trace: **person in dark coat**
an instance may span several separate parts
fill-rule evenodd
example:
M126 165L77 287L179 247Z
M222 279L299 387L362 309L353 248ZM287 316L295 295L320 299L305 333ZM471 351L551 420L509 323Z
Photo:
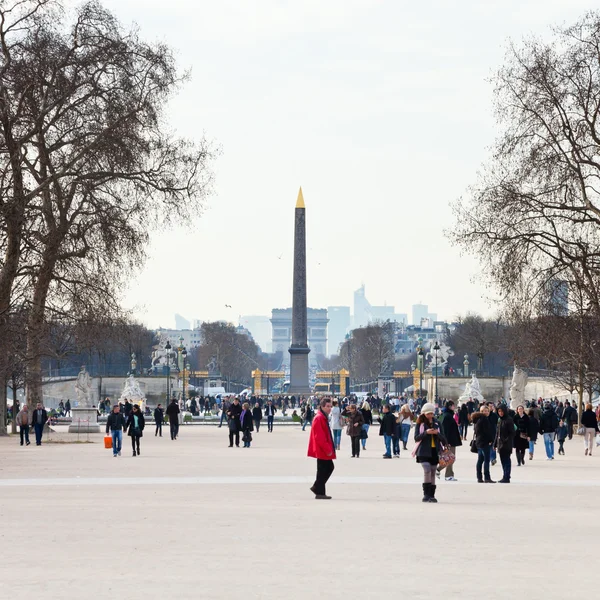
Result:
M362 413L358 410L356 404L350 404L347 409L342 412L342 416L346 417L347 421L347 429L346 433L351 437L352 457L360 458L360 438L364 421Z
M46 411L41 402L38 402L36 408L32 412L31 419L34 429L36 441L36 446L41 446L44 427L48 419L47 411Z
M494 438L489 420L489 407L483 406L480 412L473 413L472 418L474 425L474 439L478 454L478 458L476 466L477 477L478 483L496 483L491 479L490 470L490 451L494 442Z
M383 407L381 416L377 419L380 425L379 435L384 437L385 448L386 452L382 455L384 459L392 459L391 449L392 439L394 435L396 424L396 420L394 414L390 411L390 406L386 404Z
M449 399L446 403L439 420L440 428L441 432L447 441L447 449L454 455L456 455L456 447L461 446L462 442L458 426L454 417L454 402ZM454 476L453 462L445 468L445 481L458 481ZM437 473L438 478L441 470L438 466Z
M166 412L169 419L170 431L171 436L171 440L176 440L178 435L179 427L179 416L180 410L178 405L176 399L172 399L172 403L168 405Z
M164 414L163 409L161 404L159 403L156 408L154 412L154 417L156 429L155 432L155 436L160 435L158 436L162 437L162 426L164 419Z
M489 418L490 424L492 428L492 432L495 439L497 425L499 418L496 412L495 406L493 402L488 402L487 405L490 411ZM496 451L493 446L490 451L490 458L492 466L496 465L497 460Z
M598 423L596 415L593 409L593 405L589 402L585 407L585 411L582 413L581 424L585 429L584 435L585 455L591 456L594 448L596 435L598 432Z
M578 418L577 411L570 403L569 401L565 401L565 409L562 417L564 422L567 427L568 433L568 439L572 441L573 435L573 427L576 422Z
M467 404L463 403L459 410L459 430L463 440L467 440L467 436L469 424L469 412Z
M559 423L559 420L549 401L544 407L544 410L540 419L540 433L543 434L545 447L547 456L547 460L554 460L554 443L555 433Z
M242 406L242 411L240 414L240 427L243 434L242 438L244 443L244 448L251 448L252 435L251 434L254 429L253 426L253 415L249 403L245 402Z
M140 454L140 440L143 434L143 430L145 426L145 420L139 405L134 404L126 423L125 429L131 438L133 453L133 457Z
M227 412L229 433L229 440L230 442L229 447L233 447L234 436L235 438L235 443L236 447L239 447L240 434L241 428L240 416L242 412L242 406L240 405L239 398L235 397L233 402L229 407Z
M494 445L498 452L503 470L503 477L499 483L510 483L511 473L511 456L513 448L513 444L515 439L514 421L509 415L508 408L503 404L498 407L497 412L499 419L497 427Z
M529 448L529 444L530 438L529 434L530 428L530 421L528 415L525 413L523 405L519 405L513 420L514 420L515 429L514 436L514 446L516 453L518 466L524 466L524 459L525 453Z
M439 463L439 455L443 446L447 442L440 430L440 424L434 419L435 406L430 403L425 403L422 408L421 413L417 420L415 428L414 439L416 443L412 453L418 463L422 465L424 476L423 491L424 495L422 501L425 502L437 503L435 496L436 491L435 476L436 468Z
M556 433L557 435L557 440L559 444L558 455L565 455L564 447L564 443L567 438L568 432L567 426L562 419L559 422L559 426Z
M535 414L533 410L529 409L528 413L529 421L529 460L533 460L535 445L538 436L539 430L539 421L535 418Z
M252 411L252 417L254 422L254 426L256 430L257 434L259 432L260 426L263 416L262 410L259 403L257 401Z

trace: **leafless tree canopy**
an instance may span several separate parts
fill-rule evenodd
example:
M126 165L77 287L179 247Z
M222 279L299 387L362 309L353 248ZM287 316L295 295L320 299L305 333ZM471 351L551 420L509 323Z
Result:
M35 402L41 393L40 344L49 321L119 314L119 288L127 276L143 262L151 230L198 215L210 190L211 176L208 164L213 155L206 140L192 141L176 136L169 128L164 112L169 100L186 78L178 72L169 47L143 41L136 29L126 30L96 0L81 5L71 20L54 0L24 0L0 7L0 217L2 260L0 264L0 318L17 303L27 308L28 401Z
M600 269L600 135L598 119L600 107L600 14L592 11L571 27L558 28L550 43L533 38L509 47L505 62L494 77L497 118L501 131L491 159L468 194L455 205L456 225L451 237L468 251L480 257L485 275L506 300L519 303L538 301L541 308L546 304L550 282L561 280L582 291L584 308L600 314L598 284Z

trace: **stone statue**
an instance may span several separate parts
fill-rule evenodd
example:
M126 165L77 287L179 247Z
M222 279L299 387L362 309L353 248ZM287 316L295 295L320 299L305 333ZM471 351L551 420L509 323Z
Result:
M217 375L219 374L219 370L216 358L215 356L212 356L209 363L207 365L208 372L209 376Z
M126 399L130 401L130 402L142 405L146 398L138 382L131 373L126 380L119 400L124 403Z
M465 389L458 401L459 405L469 401L469 399L478 400L480 403L485 401L481 391L480 383L474 372L471 377L471 381L467 382Z
M86 407L90 405L91 389L92 382L89 374L86 370L85 364L83 365L77 377L75 385L75 389L79 407Z
M516 362L510 387L510 409L516 410L519 405L524 405L525 399L525 388L527 384L528 377L524 370L518 367Z

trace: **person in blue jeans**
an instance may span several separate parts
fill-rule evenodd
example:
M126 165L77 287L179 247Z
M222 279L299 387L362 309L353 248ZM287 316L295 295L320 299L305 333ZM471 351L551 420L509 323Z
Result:
M392 459L392 442L396 426L395 418L394 414L390 411L390 407L386 403L383 407L381 416L377 419L380 425L379 435L384 437L385 451L382 458L386 459Z
M124 417L120 412L120 408L118 404L113 406L113 412L108 417L106 424L106 434L111 434L112 438L112 442L113 456L116 457L121 455L123 432L126 423Z
M314 415L314 413L310 404L310 400L309 402L308 400L305 406L304 417L304 421L302 427L302 431L304 431L307 425L310 424L312 428L312 422Z
M400 410L399 414L400 426L400 438L402 441L404 450L407 450L407 445L410 433L412 420L414 419L414 415L410 408L408 404L404 404Z
M368 434L369 429L373 422L371 407L367 401L365 401L362 406L360 410L363 416L364 422L362 429ZM361 441L363 450L366 450L366 446L367 438L362 438L361 436Z
M474 435L475 443L478 453L478 458L476 468L478 483L496 483L491 479L490 468L490 459L491 449L494 442L493 430L489 420L489 408L484 405L479 412L473 413L472 418L474 425Z
M540 420L540 431L543 435L546 452L547 456L547 460L554 460L554 443L555 433L559 425L559 418L549 402L545 404Z

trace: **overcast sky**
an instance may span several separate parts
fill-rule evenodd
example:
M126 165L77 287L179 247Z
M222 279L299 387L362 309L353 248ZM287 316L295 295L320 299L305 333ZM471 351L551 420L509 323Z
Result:
M124 300L148 326L173 327L173 313L204 320L227 319L236 322L239 315L269 314L272 307L290 306L294 209L298 188L302 184L307 209L308 297L309 306L352 305L352 292L364 283L371 304L395 304L397 311L410 313L410 305L422 301L442 318L450 319L469 310L490 314L489 292L477 281L478 263L450 246L442 232L453 223L449 205L472 183L495 136L490 75L501 64L507 40L531 34L549 35L549 26L575 20L594 5L587 0L422 1L380 0L103 0L124 23L137 22L145 39L165 41L174 48L181 69L191 69L192 78L168 109L174 128L188 138L205 134L223 148L215 166L215 191L203 215L186 227L153 235L149 261L124 295Z

